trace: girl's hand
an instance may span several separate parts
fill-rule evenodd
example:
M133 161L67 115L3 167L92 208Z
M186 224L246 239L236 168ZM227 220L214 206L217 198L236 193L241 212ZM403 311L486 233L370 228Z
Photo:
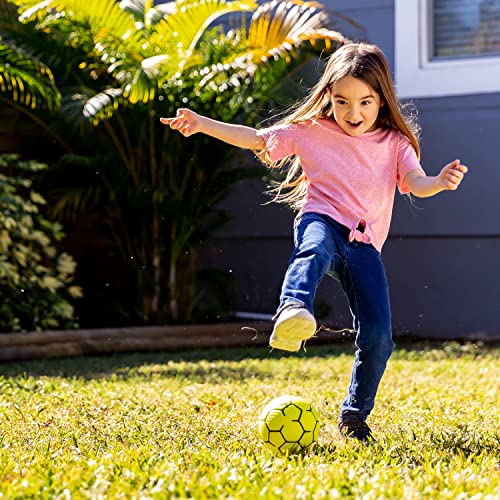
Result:
M441 186L445 190L456 190L460 184L468 170L466 166L461 164L459 159L457 159L452 162L448 164L443 168L438 176Z
M160 118L160 123L167 125L172 129L177 130L183 135L187 137L201 131L201 116L189 109L185 108L179 108L176 113L176 117L172 118Z

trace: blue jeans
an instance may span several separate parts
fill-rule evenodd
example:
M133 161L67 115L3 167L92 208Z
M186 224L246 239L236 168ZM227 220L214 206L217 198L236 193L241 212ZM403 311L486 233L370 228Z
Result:
M391 316L387 280L380 254L372 245L355 241L348 242L349 229L327 216L316 213L305 213L295 221L295 248L283 282L278 312L290 302L300 302L313 314L313 300L320 281L325 274L329 274L339 281L348 300L353 319L353 326L356 334L355 343L357 347L347 396L342 404L340 416L341 420L357 419L365 421L373 408L376 394L388 360L394 347L391 329Z

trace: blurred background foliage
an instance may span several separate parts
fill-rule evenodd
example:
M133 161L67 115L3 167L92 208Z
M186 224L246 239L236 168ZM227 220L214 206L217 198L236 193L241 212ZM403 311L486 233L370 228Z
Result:
M50 221L45 217L40 209L45 205L45 199L32 188L31 176L46 169L47 165L34 161L21 161L16 154L2 154L0 158L0 295L2 299L0 303L0 332L31 331L77 327L74 318L74 309L70 302L81 297L81 288L73 285L76 264L72 257L66 253L57 251L57 244L64 236L61 225Z
M198 269L197 254L202 242L230 217L217 207L237 181L263 174L255 162L233 161L242 152L202 135L186 139L159 123L160 116L173 116L177 108L184 106L219 120L255 125L263 120L273 108L301 96L303 86L293 79L307 62L322 60L343 42L343 36L332 28L336 20L321 4L297 0L257 3L252 0L179 0L156 4L151 0L9 0L0 0L0 102L15 114L8 135L27 140L0 146L17 149L51 165L37 180L37 187L47 199L47 216L62 223L68 236L62 245L78 260L77 280L85 292L77 307L80 324L91 327L208 321L228 313L231 306L226 288L231 284L218 273ZM205 306L210 295L210 310Z

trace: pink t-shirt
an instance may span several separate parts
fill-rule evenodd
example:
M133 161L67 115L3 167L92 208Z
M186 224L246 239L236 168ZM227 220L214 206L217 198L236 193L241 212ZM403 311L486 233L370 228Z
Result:
M401 193L408 193L409 189L404 182L405 176L412 170L422 168L415 152L408 139L400 133L391 129L377 129L357 137L353 137L344 132L334 120L319 119L314 121L275 126L260 130L257 134L264 138L267 153L271 161L276 161L295 154L300 160L301 165L309 183L307 187L307 198L300 213L315 212L328 215L338 222L350 229L349 239L372 244L380 252L388 235L392 214L396 185ZM363 232L357 230L359 223L365 228Z

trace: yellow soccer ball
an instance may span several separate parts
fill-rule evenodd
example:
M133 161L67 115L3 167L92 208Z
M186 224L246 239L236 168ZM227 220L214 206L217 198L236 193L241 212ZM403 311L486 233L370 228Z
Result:
M259 416L258 427L260 436L264 444L273 451L284 455L294 454L303 451L316 441L319 433L319 420L316 412L310 403L299 397L284 395L274 399L266 405Z

